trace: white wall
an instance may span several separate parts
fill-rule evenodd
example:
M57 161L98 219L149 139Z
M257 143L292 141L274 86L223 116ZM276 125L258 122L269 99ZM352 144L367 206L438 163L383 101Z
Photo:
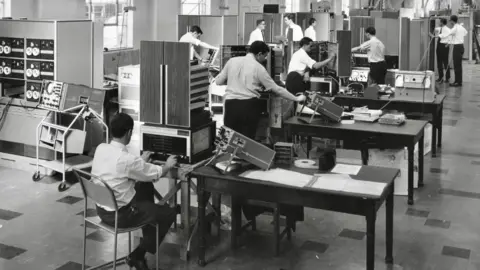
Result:
M25 17L29 19L85 19L86 15L85 0L5 0L5 16L14 18Z

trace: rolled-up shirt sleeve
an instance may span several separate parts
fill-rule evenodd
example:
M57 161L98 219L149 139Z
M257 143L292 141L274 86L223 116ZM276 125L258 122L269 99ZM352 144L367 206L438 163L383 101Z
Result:
M371 40L369 40L365 42L360 45L360 49L363 50L369 49L371 46Z
M228 72L229 62L228 60L225 66L217 76L215 79L215 83L220 86L222 85L226 85L227 84Z
M313 69L313 65L317 62L316 61L312 59L309 55L305 53L305 55L303 55L301 59L302 63L309 67L311 69Z
M161 177L164 169L160 166L148 163L144 161L141 157L137 157L132 155L125 155L120 158L117 163L117 170L128 173L128 178L137 181L146 182L150 182L155 180Z

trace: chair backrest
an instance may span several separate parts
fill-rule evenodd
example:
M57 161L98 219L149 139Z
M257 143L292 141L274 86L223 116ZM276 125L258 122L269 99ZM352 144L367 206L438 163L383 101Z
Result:
M81 186L85 199L90 198L96 203L113 209L118 210L118 206L112 189L103 180L98 177L78 169L73 168L73 171L79 182ZM94 179L102 184L97 184L93 182Z

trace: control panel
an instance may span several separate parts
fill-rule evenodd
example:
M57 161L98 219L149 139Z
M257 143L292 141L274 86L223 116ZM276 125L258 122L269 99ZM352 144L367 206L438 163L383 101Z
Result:
M368 81L370 69L352 69L351 75L349 79L350 81L355 82L362 82L366 83Z
M54 41L52 40L29 39L28 39L26 41L26 46L25 53L27 58L34 59L38 59L53 60L54 56Z
M415 88L418 89L429 89L431 86L431 79L428 75L422 74L397 74L396 76L395 83L395 87Z
M25 71L25 75L26 79L31 80L41 80L45 79L48 80L53 80L54 78L54 63L52 62L37 61L33 61L29 60L31 61L27 61L27 63Z
M41 83L33 82L27 82L25 90L25 100L31 102L38 102L40 101L41 93L41 89L42 85Z
M51 81L43 81L42 86L41 84L40 106L47 109L55 110L59 110L60 108L62 97L64 90L64 84L63 82Z
M24 39L20 38L2 38L4 37L0 38L0 56L23 58L24 56Z

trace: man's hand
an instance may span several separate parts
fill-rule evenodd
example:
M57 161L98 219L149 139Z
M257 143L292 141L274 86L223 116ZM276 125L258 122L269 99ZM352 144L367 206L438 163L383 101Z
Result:
M152 154L154 153L149 151L144 151L141 156L141 157L145 162L149 162Z
M302 95L297 96L296 98L296 102L302 102L306 100L306 96L302 94Z
M170 155L166 161L164 166L168 168L169 169L170 169L177 165L177 157L173 155L171 155L171 157Z
M359 48L357 47L353 47L355 48L352 48L351 52L355 52L359 50Z

